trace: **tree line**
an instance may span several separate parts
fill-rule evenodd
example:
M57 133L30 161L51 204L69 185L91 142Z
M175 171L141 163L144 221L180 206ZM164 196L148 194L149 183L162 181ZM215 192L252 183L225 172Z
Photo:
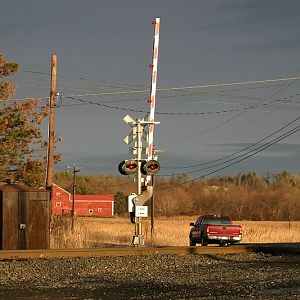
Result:
M236 220L300 220L300 176L291 174L285 171L277 174L273 174L269 173L263 176L259 176L254 172L244 174L240 173L234 176L217 176L190 182L188 175L175 176L168 179L157 176L155 180L154 206L156 215L167 216L213 214L218 214L229 215ZM136 187L134 181L120 176L98 175L93 176L77 175L76 192L83 194L104 194L111 193L115 195L115 212L118 214L124 214L127 210L126 204L128 195L135 191ZM55 182L62 187L72 193L72 174L68 173L59 173L55 175Z

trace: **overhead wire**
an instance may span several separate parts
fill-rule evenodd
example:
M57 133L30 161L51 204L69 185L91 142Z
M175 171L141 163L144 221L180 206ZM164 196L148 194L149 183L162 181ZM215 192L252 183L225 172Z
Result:
M275 82L279 82L289 80L296 80L300 78L300 77L288 77L284 78L274 79L259 80L240 82L225 83L217 84L200 85L194 86L181 87L165 88L161 88L157 91L181 91L187 89L192 89L208 87L214 87L227 86L247 84L260 83L270 82L274 83ZM145 89L141 90L121 91L113 91L97 93L88 93L72 95L61 95L62 98L67 97L76 97L99 96L103 96L120 95L136 93L148 93L150 89ZM28 70L22 72L27 73L40 74L47 75L51 75L50 73L40 72ZM33 97L40 99L49 99L49 95L44 97ZM11 99L11 101L20 101L25 99L19 98L17 99ZM172 96L162 96L159 98L168 98L172 98ZM175 113L174 111L173 115L180 115L183 113ZM183 94L182 97L188 96L190 94ZM184 113L187 115L191 115L194 113ZM85 79L82 77L77 77L77 79ZM59 75L57 76L66 77L63 75ZM160 114L166 114L164 111ZM193 94L202 94L202 92L198 93ZM127 101L135 101L130 99ZM138 101L143 99L135 99ZM144 111L136 111L139 112L146 112ZM231 110L225 111L230 112ZM132 109L128 111L133 111ZM124 99L121 101L124 102ZM204 93L207 95L208 93ZM93 80L96 81L98 80ZM256 87L259 88L261 87Z
M235 152L231 154L224 156L221 158L209 161L209 162L193 165L188 166L176 167L169 167L165 169L186 169L186 168L190 169L190 168L202 166L214 163L225 159L229 157L231 157L244 151L264 141L273 136L279 132L286 128L300 119L300 116L289 122L275 131L263 138Z
M267 82L283 81L290 80L296 80L300 79L300 77L291 77L289 78L285 78L269 80L264 80L243 82L239 82L223 84L216 84L196 86L180 87L164 89L157 89L163 91L175 91L186 89L198 88L209 87L223 86L234 85L247 84ZM157 114L180 115L193 115L214 114L238 111L251 109L255 108L255 106L249 106L251 107L246 107L238 109L225 110L212 112L186 113L174 113L158 112ZM128 109L121 107L108 105L106 104L89 101L85 101L81 99L75 99L74 97L66 96L69 98L77 101L81 101L82 103L86 102L92 104L100 105L109 108L119 109L122 110L147 113L147 111L139 110ZM267 105L274 102L278 101L282 102L284 100L272 100L274 101L270 101L267 103L257 104L257 106L256 107L262 105ZM116 94L122 94L126 92L124 91L120 91L122 92L101 93L101 95ZM129 91L130 93L135 92L140 92L142 91ZM44 99L44 98L43 96L38 99ZM143 90L142 92L148 91L149 90ZM88 94L86 95L90 95L92 94ZM47 98L50 98L48 97L44 97Z
M205 84L201 85L195 85L179 87L175 87L160 89L161 90L176 90L187 89L204 88L211 87L230 86L246 84L252 84L272 82L274 82L296 80L300 79L300 77L298 76L291 76L289 77L285 77L273 79L268 79L254 80L238 82L224 83ZM115 82L105 80L93 79L87 77L81 76L68 76L60 74L57 74L57 77L67 78L74 79L85 80L94 82L113 83ZM45 75L49 76L52 74L49 72L45 72L29 70L22 70L19 72L24 73L29 73L34 74ZM126 85L133 86L133 84L125 83L117 83L121 85ZM135 86L142 86L140 85L136 85L135 83ZM13 74L16 75L18 74Z
M263 103L261 103L245 107L223 110L216 111L198 112L163 112L159 111L155 113L158 115L163 115L184 116L189 116L210 115L235 112L237 112L246 111L251 109L255 109L262 106L265 106L278 102L288 103L292 101L284 99L276 99ZM126 108L125 107L117 106L110 105L106 103L80 99L81 98L77 98L70 96L66 96L61 98L66 98L74 100L83 103L101 106L112 109L142 113L148 113L148 111L146 110L142 110ZM297 93L293 96L299 96L300 94L298 93Z
M271 98L275 96L284 90L288 88L292 85L298 81L298 79L295 81L289 82L289 83L283 86L273 93L272 93L268 96L262 97L257 100L263 101ZM247 110L245 110L243 111L232 118L227 122L225 120L225 123L228 123L232 120L233 120L239 117L247 112ZM296 76L300 73L300 71L299 71L294 74L294 78L298 78L300 76ZM220 126L215 126L210 129L212 130L206 130L206 132L208 132L215 129L216 128ZM273 111L265 113L263 116L264 116L271 113L277 109L274 109ZM177 140L172 140L174 141L169 141L175 143L173 142ZM238 129L241 128L239 125ZM255 118L257 119L261 118L260 116L259 118ZM201 133L197 135L201 135ZM233 130L236 131L237 129ZM224 135L225 134L221 135L224 136ZM298 95L297 93L296 95ZM174 147L173 148L174 150Z
M275 82L288 81L292 81L299 80L300 78L300 77L287 77L285 78L274 79L258 80L251 81L237 82L227 83L213 84L201 85L189 86L179 87L163 88L159 88L158 87L157 92L164 91L178 91L194 89L213 87L218 87L231 86L240 85L255 84L260 83ZM132 94L149 92L149 89L145 89L141 90L119 91L107 92L99 93L95 93L76 95L69 95L65 97L72 97L93 96L100 96L117 95Z
M293 76L295 77L288 77L273 79L256 80L250 81L246 81L226 83L208 84L177 87L163 88L158 88L157 91L180 91L184 90L197 89L213 87L219 87L230 86L243 85L263 83L291 81L299 80L300 79L299 75L298 77ZM149 88L145 88L141 90L116 91L107 92L99 93L92 93L72 95L68 95L67 97L69 96L73 97L94 96L99 96L118 95L129 94L142 93L149 92ZM37 74L50 75L50 73L41 72L33 71L27 70L29 71L22 71L25 72ZM64 75L58 75L56 76L60 76L64 77ZM83 77L76 77L79 78L83 79ZM102 82L107 82L105 81L99 81ZM131 84L127 84L125 85L129 85Z
M70 79L75 80L87 81L89 82L107 84L114 84L111 86L107 86L109 87L118 88L122 88L122 86L126 86L140 88L144 86L140 84L121 83L120 82L118 83L110 81L105 80L93 79L83 76L69 76L58 74L57 73L57 77ZM42 72L29 70L25 70L20 72L27 73L43 75L51 76L51 73L49 72Z
M173 99L175 95L177 97L175 98L182 97L191 96L195 95L214 96L222 96L230 98L239 98L237 99L244 98L256 100L260 98L254 97L245 96L229 95L225 95L221 93L228 92L233 92L245 90L250 90L264 88L273 88L278 86L282 86L282 84L279 85L275 85L271 86L270 85L257 87L245 88L236 89L230 90L222 90L217 92L219 93L211 92L192 92L182 94L178 94L178 91L172 91L177 93L174 95L170 95L164 96L160 95L158 99L172 99L172 101L177 101ZM64 95L64 97L70 97L68 96L75 97L97 96L116 96L114 90L113 92L89 93L82 94L78 94ZM122 100L108 100L112 102L120 101L124 102L125 101L143 101L146 99L144 98L136 98L126 99L122 98ZM144 88L143 92L149 92L149 90Z
M270 95L266 98L264 99L269 99L269 98L274 96L276 95L285 89L289 87L296 82L294 81L289 83L274 93ZM293 123L297 120L299 119L297 117L296 119L292 121L284 126L278 131L273 134L275 134L288 126ZM212 175L213 174L219 171L224 169L222 168L221 168L216 171L212 171L214 172L211 174L210 173L205 175L206 176ZM234 164L239 162L242 160L239 160L233 163ZM239 114L241 115L245 113L245 111L244 111ZM238 158L237 156L234 160L237 158ZM298 71L297 75L299 73ZM225 162L224 162L222 163L227 163ZM229 167L231 165L230 163ZM271 143L270 146L272 145ZM250 156L246 157L247 158ZM258 147L257 149L259 149Z
M229 99L234 99L239 100L243 99L252 100L256 100L260 98L256 97L243 96L235 95L227 95L221 94L222 92L223 91L219 91L219 93L201 92L186 93L182 94L159 96L159 100L164 100L171 99L172 102L178 101L182 101L178 98L185 97L199 95L205 96L222 97ZM122 99L117 99L102 101L102 99L100 103L115 103L122 102L122 103L126 102L145 101L145 98L127 98L122 97ZM206 101L210 104L224 104L224 102L217 102L209 100L211 101L204 100ZM61 96L65 98L69 96L75 97L77 95L63 95ZM94 96L98 96L97 92L94 94L88 94ZM188 101L196 101L196 100L192 99L188 99ZM283 86L281 85L275 85L271 87ZM246 90L244 89L237 89L233 91L242 90ZM270 88L271 86L265 86L264 88ZM70 104L67 104L63 106L70 106ZM262 88L264 87L256 87L258 88ZM250 88L253 89L257 89L255 88ZM227 104L231 104L233 103L229 103ZM74 104L72 105L76 105L78 104ZM199 98L197 101L198 102Z
M199 172L205 170L213 168L231 161L233 161L250 153L259 149L265 149L264 147L269 144L273 145L274 144L273 141L277 141L280 138L287 135L288 134L292 132L294 133L299 130L300 130L300 125L299 125L294 128L278 137L254 149L247 151L249 152L244 153L232 158L222 162L215 164L211 166L206 167L196 170L184 172L185 175L186 174L190 174ZM167 176L182 175L183 173L179 173L181 174L174 174L160 175L156 175L159 176ZM253 145L257 145L257 142L250 146L253 147ZM225 158L217 160L216 161L222 160ZM227 157L230 157L234 155L231 155ZM250 148L249 146L248 149Z
M300 130L300 126L298 126L294 128L294 129L278 138L274 139L272 143L265 144L263 148L259 149L257 148L258 150L249 154L248 155L243 157L236 161L230 163L226 165L215 170L209 172L205 174L184 182L182 182L175 184L159 188L156 189L156 191L170 189L168 188L173 188L179 186L189 183L191 183L195 181L206 177L216 173L229 167L247 159L247 158L251 157L264 150L268 148L282 140L295 133Z
M200 88L217 87L229 86L242 85L252 84L263 83L275 82L288 81L298 80L300 79L299 75L298 77L288 77L273 79L256 80L248 81L237 82L225 83L210 84L198 85L186 86L178 87L162 88L158 88L157 91L173 91L177 90L196 89ZM129 94L130 93L145 92L144 88L143 90L129 91L127 91ZM37 72L31 71L26 71L28 72L51 75L50 74L50 73ZM123 92L115 92L118 93L125 93L127 92L125 91L121 91ZM103 94L106 95L106 93Z

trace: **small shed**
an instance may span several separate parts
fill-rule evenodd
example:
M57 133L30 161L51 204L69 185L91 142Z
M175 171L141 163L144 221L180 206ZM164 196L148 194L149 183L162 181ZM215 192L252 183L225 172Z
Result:
M45 249L49 248L50 244L50 192L43 189L34 189L22 184L16 184L12 182L8 182L8 183L0 185L0 249L4 250L27 249Z

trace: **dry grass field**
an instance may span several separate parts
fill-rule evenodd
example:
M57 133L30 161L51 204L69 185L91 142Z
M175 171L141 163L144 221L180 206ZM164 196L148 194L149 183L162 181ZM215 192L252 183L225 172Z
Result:
M57 219L52 222L51 237L51 248L83 248L100 247L104 244L116 244L126 246L130 245L134 234L135 226L131 224L129 218L121 217L116 217L112 218L78 218L75 220L74 233L71 233L71 223L69 219ZM290 221L292 222L280 221L275 222L269 221L261 221L257 222L251 221L237 221L233 223L242 225L243 231L243 243L250 243L292 242L300 242L300 221ZM151 246L188 246L188 236L190 228L189 223L195 221L196 217L185 217L159 217L155 219L154 233L151 238L151 227L149 218L144 220L143 225L144 236L146 245Z

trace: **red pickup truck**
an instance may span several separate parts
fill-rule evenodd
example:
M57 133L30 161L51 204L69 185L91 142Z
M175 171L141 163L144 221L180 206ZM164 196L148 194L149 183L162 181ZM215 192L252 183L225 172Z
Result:
M242 238L242 229L240 225L234 225L230 217L226 216L214 215L205 215L199 217L195 223L190 223L191 228L189 236L190 246L195 246L197 243L203 246L207 246L209 244L218 244L221 246L226 246L230 244L234 244L240 242Z

